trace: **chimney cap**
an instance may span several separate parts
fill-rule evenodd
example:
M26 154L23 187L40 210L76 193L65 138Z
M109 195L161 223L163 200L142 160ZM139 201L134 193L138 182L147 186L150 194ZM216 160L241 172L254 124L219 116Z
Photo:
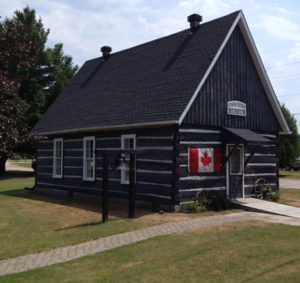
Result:
M201 22L202 20L202 16L198 14L194 13L196 14L191 14L191 15L187 17L187 21L190 22Z
M109 55L110 57L110 53L112 50L113 49L109 46L104 46L102 47L101 48L102 56L104 60L108 59Z
M106 52L110 53L112 50L113 49L109 46L105 46L101 47L101 52Z

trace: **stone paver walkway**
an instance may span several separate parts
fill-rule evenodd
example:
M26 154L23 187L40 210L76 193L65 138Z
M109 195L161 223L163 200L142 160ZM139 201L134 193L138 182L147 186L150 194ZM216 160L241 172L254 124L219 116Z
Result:
M277 214L295 218L300 219L300 207L297 207L289 205L282 204L274 202L262 200L255 198L240 198L236 199L230 200L230 202L246 210Z
M282 216L250 212L242 212L224 215L203 217L180 222L173 222L147 228L140 230L114 235L83 243L59 248L48 251L25 255L10 259L0 260L0 276L21 272L58 263L69 261L85 256L90 255L125 245L134 243L158 236L181 232L193 229L204 227L220 225L227 223L255 220L276 223L282 223L290 225L300 226L300 220Z
M280 184L280 188L287 189L300 189L300 180L296 180L290 179L280 178L279 183Z

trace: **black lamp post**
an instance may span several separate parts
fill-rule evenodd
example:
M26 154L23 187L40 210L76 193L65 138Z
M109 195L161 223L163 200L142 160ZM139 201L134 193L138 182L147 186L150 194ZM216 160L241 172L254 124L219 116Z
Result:
M129 170L129 210L128 212L129 218L134 218L135 214L135 173L136 153L132 150L127 150L130 155L129 166L125 159L124 152L128 152L125 149L122 153L119 158L119 164L113 170ZM102 223L105 223L108 219L108 191L109 181L108 183L109 165L108 152L103 152L103 165L102 171L103 169L102 190Z

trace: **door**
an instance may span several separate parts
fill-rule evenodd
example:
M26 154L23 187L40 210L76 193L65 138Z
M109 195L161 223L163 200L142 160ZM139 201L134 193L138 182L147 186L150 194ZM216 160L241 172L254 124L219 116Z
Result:
M244 197L244 187L243 189L244 181L244 149L243 145L237 145L239 146L231 145L227 145L227 155L231 153L229 160L227 163L227 193L229 196L229 198L237 198Z

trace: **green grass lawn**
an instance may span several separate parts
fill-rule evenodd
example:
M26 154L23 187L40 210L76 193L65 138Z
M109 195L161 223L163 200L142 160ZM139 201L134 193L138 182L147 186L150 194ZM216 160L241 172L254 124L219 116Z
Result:
M185 220L195 217L225 213L230 213L239 210L230 210L218 213L214 212L206 212L199 214L165 213L162 215L139 208L136 211L136 219L127 219L128 208L126 204L111 204L109 208L110 217L108 222L104 224L100 223L102 218L100 201L94 200L83 200L76 198L72 199L67 196L60 196L48 195L42 192L24 190L24 186L31 187L35 181L29 172L19 172L18 175L11 173L5 178L0 179L0 259L22 255L34 252L77 243L99 238L105 236L139 229L171 221L176 221Z
M292 189L280 189L280 197L279 202L285 204L296 206L299 206L300 208L300 190Z
M279 173L279 177L282 178L289 179L300 180L300 170L298 171L280 171Z
M299 282L300 274L300 227L295 227L276 224L268 224L260 222L227 224L222 226L199 229L182 233L159 237L140 242L76 260L9 276L2 277L0 282L144 282L277 282Z

